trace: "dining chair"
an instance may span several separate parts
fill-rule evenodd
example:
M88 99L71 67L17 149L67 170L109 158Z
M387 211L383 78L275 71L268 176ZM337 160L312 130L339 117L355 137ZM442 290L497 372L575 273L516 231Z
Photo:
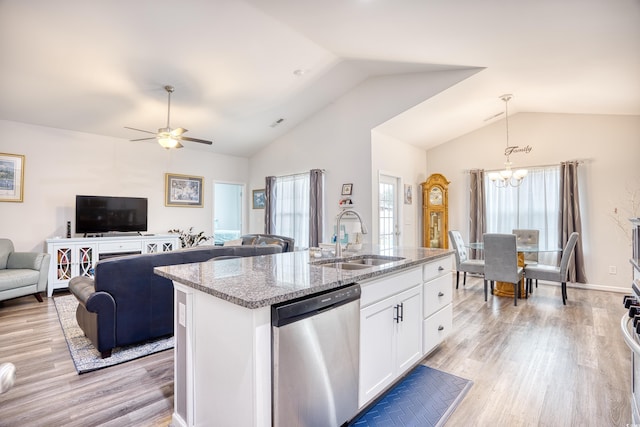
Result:
M488 282L491 282L491 288L493 291L494 282L497 281L514 284L514 305L517 305L517 301L520 295L520 282L524 275L524 268L518 266L518 259L516 247L516 236L513 234L498 234L488 233L483 235L484 245L485 266L484 269L484 291L485 301L487 301L487 288Z
M528 266L525 269L525 276L528 283L527 286L531 287L531 279L556 282L560 282L562 291L563 305L566 305L567 294L566 291L566 284L568 272L568 266L579 236L579 233L573 232L570 236L563 250L560 265L556 266L540 264Z
M456 289L458 289L460 272L463 272L463 286L466 286L466 278L467 272L471 273L482 274L484 273L484 261L476 259L469 259L466 245L465 244L460 232L456 230L449 230L449 239L455 252L456 266Z
M516 235L516 243L517 247L528 246L538 246L539 242L539 230L535 229L513 229L512 233ZM524 252L524 256L525 268L530 265L534 265L538 263L539 259L537 250L534 252ZM536 289L539 282L536 279ZM532 290L528 286L528 291Z

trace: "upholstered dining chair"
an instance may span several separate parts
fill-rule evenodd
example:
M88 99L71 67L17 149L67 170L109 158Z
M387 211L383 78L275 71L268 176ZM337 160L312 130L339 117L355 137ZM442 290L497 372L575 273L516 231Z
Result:
M456 289L458 289L460 272L463 272L463 286L466 286L466 278L467 272L479 274L484 274L484 260L469 259L467 249L463 239L459 231L455 230L449 230L449 240L455 252L456 268Z
M520 282L524 275L524 268L518 266L518 260L516 248L516 236L513 234L498 234L488 233L483 235L484 245L485 266L484 269L484 291L485 301L487 301L487 288L488 282L491 282L491 289L493 289L495 281L510 283L514 284L514 305L517 305L517 301L520 293Z
M540 280L556 282L560 282L563 301L563 305L566 305L567 294L566 291L566 284L568 272L568 266L579 236L579 233L573 232L570 236L563 250L560 265L556 266L540 264L528 266L525 269L525 275L527 282L527 287L531 287L531 280Z

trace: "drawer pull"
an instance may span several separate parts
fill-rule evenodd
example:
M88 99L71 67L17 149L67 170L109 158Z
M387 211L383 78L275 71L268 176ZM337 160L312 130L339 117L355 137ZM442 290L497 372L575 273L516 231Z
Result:
M444 293L443 292L439 292L438 295L438 297L440 297L444 296Z
M440 266L438 267L438 271L443 271L444 269L444 267Z
M444 330L444 326L440 325L438 328L438 331L443 331Z

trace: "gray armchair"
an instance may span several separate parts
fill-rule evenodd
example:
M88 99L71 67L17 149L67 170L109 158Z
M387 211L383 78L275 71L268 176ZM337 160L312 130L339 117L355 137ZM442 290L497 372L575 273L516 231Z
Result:
M484 253L485 257L484 280L484 289L485 301L487 301L487 285L490 281L492 290L495 281L510 283L514 284L514 305L517 305L517 301L520 293L520 282L524 275L524 268L518 266L516 246L516 236L513 234L484 234Z
M579 235L577 232L573 232L570 236L562 252L561 262L559 266L555 266L540 264L528 266L525 267L525 276L528 283L527 287L531 287L531 280L543 280L547 281L560 282L562 291L563 305L566 305L567 294L566 291L566 285L569 262L575 248Z
M50 261L50 255L47 253L23 252L15 252L13 242L8 239L0 239L0 301L33 294L39 302L43 301L40 292L44 292L46 288Z
M449 230L449 239L455 252L456 268L456 290L459 285L459 277L461 270L463 273L463 286L466 286L466 276L467 272L479 274L483 274L485 265L483 260L469 259L467 249L459 231L455 230Z

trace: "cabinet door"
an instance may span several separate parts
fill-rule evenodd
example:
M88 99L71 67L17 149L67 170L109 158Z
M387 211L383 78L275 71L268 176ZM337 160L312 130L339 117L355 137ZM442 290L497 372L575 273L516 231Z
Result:
M362 309L360 315L360 370L359 393L359 406L361 407L393 381L395 377L394 360L395 323L393 319L395 313L396 297L390 297Z
M422 357L422 327L423 323L422 308L422 286L420 285L403 292L397 296L396 303L399 307L401 316L401 320L395 323L397 329L396 344L396 364L397 370L396 374L399 375L403 373Z
M58 284L65 283L72 278L74 274L73 268L74 258L74 248L71 246L54 246L53 265L55 269L55 274L50 277L54 284Z

